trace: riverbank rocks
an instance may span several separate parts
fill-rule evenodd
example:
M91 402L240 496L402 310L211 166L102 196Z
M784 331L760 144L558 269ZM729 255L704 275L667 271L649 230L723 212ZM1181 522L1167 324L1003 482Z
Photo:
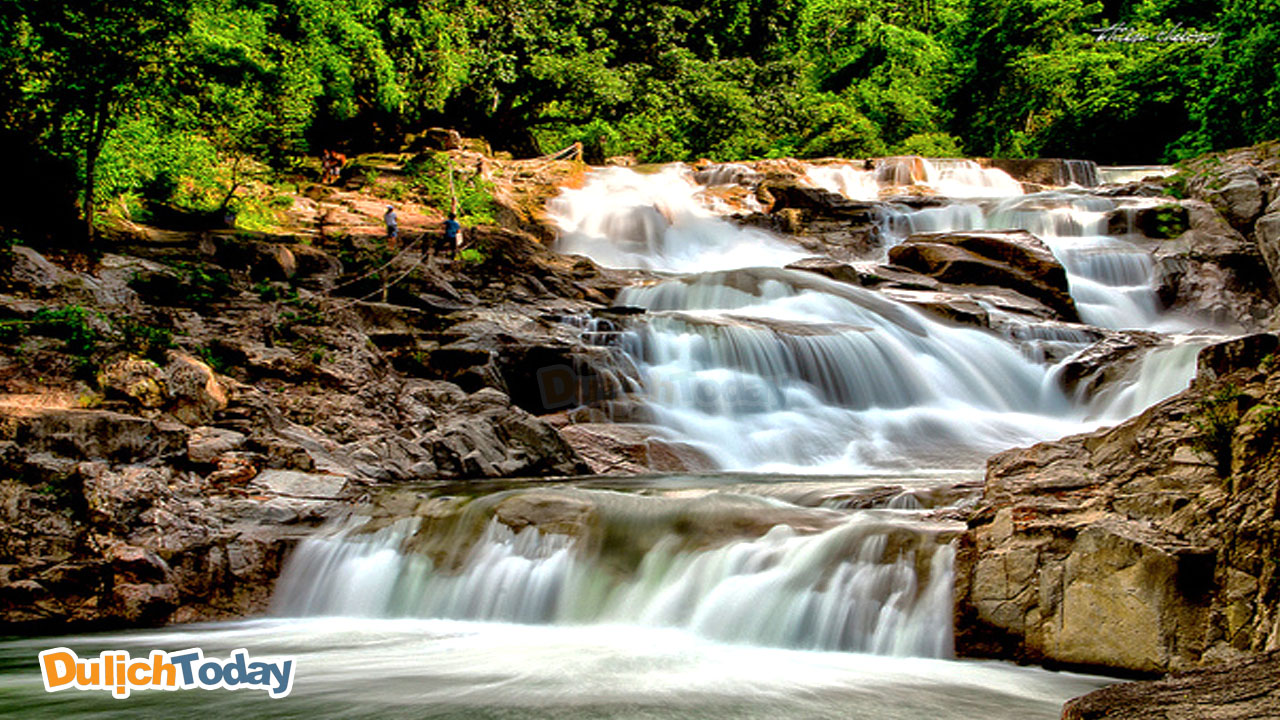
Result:
M1190 228L1176 238L1160 241L1151 249L1158 280L1157 292L1163 304L1170 310L1183 313L1193 318L1226 327L1238 327L1248 331L1263 329L1279 298L1276 283L1268 269L1262 244L1253 242L1223 219L1222 215L1206 202L1199 200L1183 200L1179 204L1188 211Z
M1278 347L1276 335L1261 335L1220 343L1202 352L1205 363L1193 387L1119 426L995 455L989 462L983 496L972 514L957 556L957 651L965 655L990 655L1082 667L1103 667L1153 673L1194 667L1280 647L1280 615L1273 600L1280 590L1280 461L1271 450L1280 436L1280 372L1266 347Z
M1188 191L1194 196L1206 200L1225 217L1228 222L1238 230L1247 231L1261 214L1267 202L1271 178L1252 165L1228 164L1219 171L1197 175L1188 185Z
M1070 293L1065 270L1042 241L1025 231L970 231L949 233L923 233L910 236L907 240L891 249L889 255L890 262L949 284L967 286L995 286L1014 290L1051 308L1063 320L1078 321L1079 315Z
M582 423L564 426L559 433L579 454L594 474L639 474L653 472L702 472L715 470L717 466L705 453L689 444L665 438L659 428L639 424Z
M136 445L144 427L153 444L183 437L138 417L131 425L110 414L79 412L79 419L96 421L79 426L124 431L93 433L94 442L0 442L0 622L10 629L34 632L64 632L76 627L126 624L145 625L241 617L265 610L286 548L295 536L322 520L327 509L320 502L286 508L269 498L252 499L218 491L152 445L135 447L128 453L104 451L105 444ZM43 431L68 426L67 417L45 412Z
M1255 658L1200 670L1178 673L1162 680L1124 683L1106 687L1070 701L1064 707L1061 720L1172 720L1185 718L1189 720L1254 720L1280 717L1280 652L1272 652Z

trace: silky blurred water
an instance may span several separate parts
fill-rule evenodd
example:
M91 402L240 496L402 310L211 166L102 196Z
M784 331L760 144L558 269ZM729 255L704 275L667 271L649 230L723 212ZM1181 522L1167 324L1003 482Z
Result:
M688 718L926 720L1055 720L1065 700L1105 685L1106 679L989 662L951 661L777 649L716 643L679 630L615 626L548 627L438 620L382 620L329 617L178 627L163 630L0 641L0 716L19 718L185 718L238 717L267 718L566 718L671 719ZM106 649L128 649L136 655L154 648L173 651L200 646L207 656L224 657L241 646L253 655L294 656L297 660L294 692L274 701L260 691L140 691L121 701L104 692L70 690L45 694L36 665L37 652L51 646L68 646L82 656Z

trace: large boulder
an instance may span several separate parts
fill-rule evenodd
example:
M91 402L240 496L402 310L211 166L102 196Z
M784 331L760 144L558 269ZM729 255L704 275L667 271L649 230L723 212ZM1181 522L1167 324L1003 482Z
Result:
M584 474L590 470L573 449L552 426L512 404L508 396L492 388L483 388L459 401L420 442L432 454L437 474L444 477L469 478Z
M587 463L594 474L640 474L652 472L702 472L714 470L718 467L705 453L688 444L663 437L658 428L639 424L581 423L560 428L560 433Z
M1267 202L1267 193L1270 183L1268 176L1256 168L1248 165L1225 165L1221 171L1198 175L1189 183L1188 190L1196 197L1206 200L1225 217L1232 226L1241 231L1247 231L1261 214Z
M1264 260L1265 250L1260 243L1253 243L1224 219L1222 215L1206 202L1194 199L1181 201L1189 216L1189 229L1176 238L1160 242L1153 249L1160 299L1167 308L1221 326L1255 330L1263 329L1274 309L1277 298L1276 283Z
M221 381L207 364L191 355L177 351L170 351L165 372L168 390L171 399L170 412L181 421L190 425L202 425L210 421L216 412L228 408L228 395Z
M1079 316L1070 292L1065 270L1045 244L1026 231L967 231L916 234L891 250L889 256L891 262L949 284L967 286L993 286L1011 289L1044 304L1055 312L1062 320L1078 321Z
M1259 249L1273 280L1277 286L1280 286L1280 207L1277 210L1270 212L1259 219L1255 225L1255 238ZM1280 205L1280 203L1272 203L1272 205Z

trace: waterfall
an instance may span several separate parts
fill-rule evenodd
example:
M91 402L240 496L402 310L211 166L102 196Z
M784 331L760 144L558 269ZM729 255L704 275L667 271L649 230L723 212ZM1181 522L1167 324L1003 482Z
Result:
M567 190L548 204L548 211L562 231L556 247L562 253L587 255L606 267L637 268L672 271L692 271L736 267L746 264L783 265L806 256L804 252L763 231L739 228L726 223L711 209L712 202L702 195L703 187L694 182L686 166L674 165L648 175L621 168L607 168L594 171L590 181L581 189Z
M781 523L758 537L732 540L717 547L687 549L676 534L666 534L649 547L631 547L641 558L630 572L621 572L592 550L588 540L529 527L516 531L492 518L457 567L446 567L413 550L415 537L423 527L417 517L404 518L372 533L355 524L301 543L278 583L273 610L283 616L417 617L545 624L623 624L682 629L723 642L818 650L843 650L902 656L945 657L951 653L951 617L954 551L948 540L957 528L926 525L872 512L860 512L826 531L805 535ZM636 542L625 524L614 524L608 532L615 544Z
M929 470L977 465L994 451L1095 428L1100 422L1115 422L1182 388L1195 360L1190 350L1153 354L1145 374L1123 379L1110 393L1111 400L1071 398L1060 387L1052 361L1082 349L1098 337L1081 326L1030 325L997 308L985 307L991 317L1008 319L997 333L943 322L885 294L779 266L795 255L777 237L738 228L700 207L687 172L676 166L646 177L617 168L601 172L580 190L566 191L555 207L566 231L560 246L636 267L661 267L686 274L625 289L617 302L645 308L649 314L624 335L622 345L642 375L640 394L656 425L680 441L695 445L724 469L776 472L844 473L868 469ZM1085 322L1104 328L1178 327L1159 312L1151 257L1143 245L1107 235L1107 216L1126 201L1059 191L979 200L966 198L913 210L886 204L889 243L915 232L975 229L1024 229L1040 237L1064 265L1074 299ZM810 166L808 179L855 195L883 182L958 183L974 188L1001 186L995 174L970 162L893 158L870 170L846 164ZM631 257L619 257L618 247L634 247L627 232L611 236L606 228L616 218L651 212L655 198L666 198L673 217L690 219L658 227ZM709 169L706 181L743 176L743 167ZM697 224L698 233L680 236L681 222Z
M699 446L726 469L842 471L865 467L906 468L954 467L961 461L980 462L981 457L1004 447L1079 430L1083 412L1072 407L1044 365L1028 358L1007 340L983 331L944 324L874 292L799 271L759 268L696 275L623 290L621 301L651 310L651 320L631 335L627 347L643 370L646 399L660 422L685 441Z
M965 159L930 159L910 157L880 159L872 169L844 163L808 166L805 177L811 184L856 200L871 201L879 198L882 190L922 189L937 195L956 198L992 198L1022 195L1022 185L1004 171L996 168L983 168L973 161Z

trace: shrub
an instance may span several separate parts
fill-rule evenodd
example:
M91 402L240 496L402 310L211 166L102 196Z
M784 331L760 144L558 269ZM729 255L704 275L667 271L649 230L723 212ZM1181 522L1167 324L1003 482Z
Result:
M1232 454L1232 440L1241 416L1239 402L1243 394L1234 384L1228 384L1207 397L1200 399L1198 403L1198 414L1190 420L1197 433L1192 440L1192 449L1214 462L1221 477L1230 474Z
M470 170L455 170L451 158L446 152L434 153L424 153L412 159L405 168L415 189L424 196L424 200L445 212L450 211L455 195L457 200L459 220L466 225L491 224L495 222L496 204L492 196L492 185ZM453 174L452 188L449 179L450 170Z

